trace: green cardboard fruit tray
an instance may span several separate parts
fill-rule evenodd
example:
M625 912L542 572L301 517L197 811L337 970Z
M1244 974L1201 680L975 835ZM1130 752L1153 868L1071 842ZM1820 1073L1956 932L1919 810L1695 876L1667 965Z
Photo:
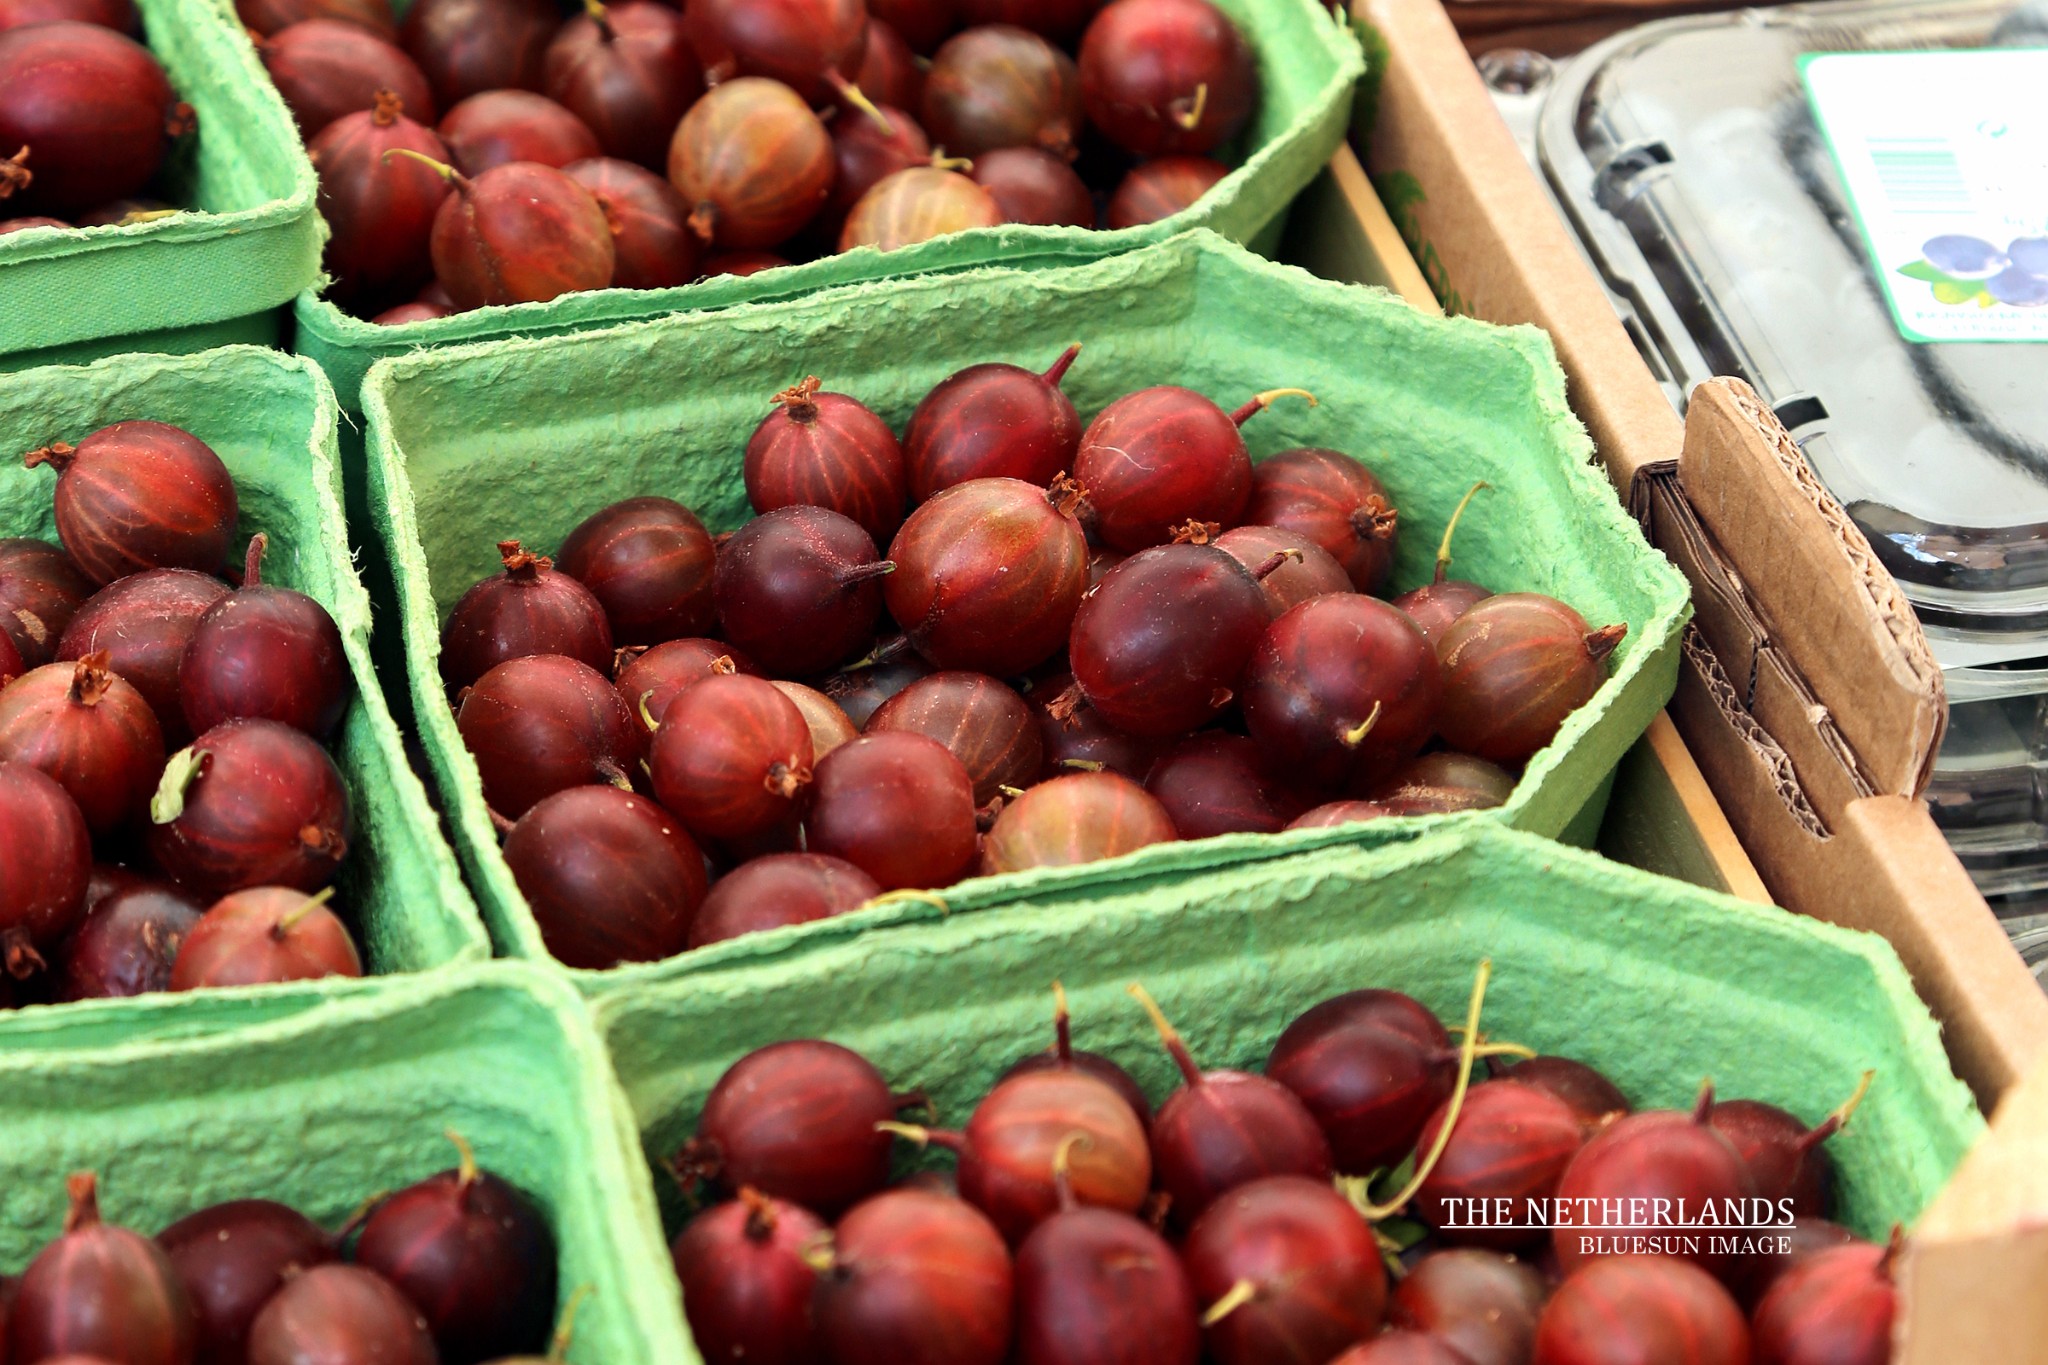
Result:
M275 311L318 280L326 229L315 208L316 180L291 119L255 55L230 5L214 0L137 0L149 43L178 93L197 113L198 134L176 150L162 177L167 199L196 211L135 225L71 231L37 230L0 236L0 370L90 359L119 350L191 350L223 340L262 340L276 337Z
M235 476L242 511L237 543L260 530L270 536L266 580L307 593L326 605L342 632L356 692L332 750L348 784L357 833L339 879L337 903L354 926L373 972L415 971L490 954L487 935L418 777L414 774L369 660L370 604L351 562L342 514L335 444L337 410L331 388L316 368L298 357L238 346L192 356L128 355L81 367L50 367L13 374L0 384L0 537L36 537L55 543L50 470L23 468L20 454L58 440L74 441L116 420L152 419L188 429L214 448ZM62 1009L110 1012L118 1020L133 1002L95 1002Z
M1358 454L1385 480L1403 517L1397 581L1426 582L1445 522L1475 479L1493 484L1460 525L1458 570L1498 590L1543 590L1571 603L1595 623L1629 623L1609 681L1534 760L1506 808L1482 815L1554 836L1579 812L1674 689L1677 633L1690 612L1685 582L1643 539L1594 468L1547 340L1538 331L1427 317L1384 292L1328 283L1260 259L1212 234L1194 233L1085 266L1041 271L999 269L858 285L801 300L748 306L539 341L509 341L382 362L367 383L370 516L395 575L414 713L452 833L500 948L517 956L546 957L536 926L506 867L438 676L439 625L460 594L496 568L495 543L510 536L550 550L585 516L623 497L661 493L689 504L716 530L749 517L740 471L745 442L777 391L809 373L871 405L898 430L935 382L971 362L1006 360L1044 367L1071 341L1085 346L1065 385L1084 415L1144 385L1182 382L1232 407L1255 393L1291 384L1320 394L1320 407L1284 401L1245 428L1255 458L1305 444ZM943 893L950 909L1106 893L1329 843L1406 836L1420 821L1162 845L1108 863L970 881ZM716 965L804 934L822 940L881 921L939 914L931 904L901 901L852 917L735 941L653 965L579 974L587 986Z
M543 1210L558 1242L560 1295L593 1286L578 1315L569 1359L582 1365L669 1365L689 1352L646 1171L626 1109L582 1001L558 979L518 964L492 964L409 978L285 988L249 1010L222 993L171 1009L162 997L142 1001L124 1040L112 1043L43 1014L37 1046L0 1051L0 1189L0 1264L17 1271L62 1227L67 1172L95 1170L107 1220L149 1234L215 1201L260 1197L286 1202L332 1228L366 1200L456 1165L448 1130L471 1142L481 1165L525 1191ZM194 1011L215 1027L192 1030Z
M1639 1107L1688 1106L1705 1076L1725 1095L1765 1099L1815 1122L1874 1068L1876 1080L1848 1128L1828 1144L1839 1174L1837 1218L1870 1238L1919 1215L1984 1128L1967 1090L1950 1072L1935 1025L1885 942L1646 874L1500 827L1476 822L1370 852L1333 848L1083 904L1050 900L955 918L911 932L887 930L772 963L614 992L594 1007L652 1163L670 1157L690 1135L709 1089L738 1057L773 1040L823 1036L865 1054L899 1090L925 1089L945 1126L958 1127L1011 1062L1051 1045L1049 983L1060 978L1071 999L1075 1044L1122 1062L1157 1103L1179 1080L1127 984L1143 982L1206 1067L1259 1070L1282 1029L1307 1007L1345 991L1377 986L1410 992L1448 1022L1462 1021L1479 961L1493 964L1482 1020L1487 1036L1575 1057L1606 1070Z
M662 291L610 290L565 296L548 303L488 308L426 322L384 328L351 316L310 290L296 301L297 348L325 368L350 412L357 409L359 386L373 361L425 347L584 330L686 310L721 308L740 302L793 298L825 288L866 280L967 269L995 262L1065 264L1098 259L1196 227L1208 227L1240 242L1273 237L1290 202L1315 177L1343 140L1355 86L1365 70L1359 46L1349 30L1332 19L1322 0L1216 0L1247 33L1256 49L1263 94L1254 122L1226 158L1236 169L1192 208L1156 224L1108 233L1074 228L1013 227L965 232L887 254L865 249L747 278L720 278Z

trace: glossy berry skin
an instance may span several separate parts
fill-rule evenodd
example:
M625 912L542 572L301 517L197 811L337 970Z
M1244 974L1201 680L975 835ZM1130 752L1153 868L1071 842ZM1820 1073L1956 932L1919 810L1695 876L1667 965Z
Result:
M650 646L708 634L717 624L712 589L716 553L710 536L694 513L680 503L662 497L638 497L615 503L586 518L564 539L556 568L583 585L601 605L615 646Z
M1221 1365L1322 1365L1352 1343L1372 1335L1380 1325L1387 1295L1386 1272L1368 1224L1328 1182L1290 1175L1257 1180L1220 1197L1195 1223L1182 1244L1183 1263L1199 1304L1214 1305L1243 1280L1251 1283L1251 1299L1203 1329L1207 1354Z
M1889 1273L1891 1255L1885 1247L1858 1243L1815 1252L1784 1271L1758 1304L1753 1317L1757 1365L1884 1365L1892 1359L1892 1331L1898 1298Z
M866 666L843 671L826 680L821 690L840 707L856 727L863 727L881 705L919 679L930 675L935 671L931 665L910 649L906 637L896 636L880 643L872 653L879 661Z
M801 1206L746 1189L740 1199L710 1208L693 1219L673 1244L672 1260L689 1307L688 1320L699 1352L706 1361L744 1361L751 1365L808 1365L820 1357L813 1303L818 1277L804 1253L826 1230L825 1225Z
M180 684L181 662L205 612L230 592L226 583L189 570L152 570L122 579L93 596L79 609L58 644L57 660L72 663L103 652L107 655L106 669L140 691L156 716L167 745L187 741L191 734L184 717Z
M1199 1309L1175 1251L1154 1231L1134 1217L1103 1209L1078 1207L1054 1214L1033 1231L1016 1253L1017 1365L1195 1365L1200 1355Z
M1605 1125L1610 1118L1630 1112L1632 1107L1623 1093L1610 1079L1590 1066L1564 1057L1541 1055L1496 1072L1498 1076L1546 1090L1566 1102L1589 1131Z
M1064 46L1071 47L1084 31L1089 21L1102 8L1103 0L959 0L957 7L962 26L1005 24L1026 28Z
M574 113L552 99L525 90L499 90L472 95L446 112L436 130L449 149L454 167L466 176L477 177L488 170L514 162L528 162L557 169L603 154L597 136Z
M69 1177L71 1204L62 1235L42 1249L16 1282L6 1320L9 1359L27 1362L47 1361L57 1357L105 1358L131 1365L188 1365L193 1356L196 1327L192 1306L172 1265L159 1245L135 1232L100 1221L95 1176L83 1172Z
M66 20L0 30L0 156L12 157L25 146L33 181L3 201L8 215L47 216L70 220L102 203L139 194L158 172L175 132L191 126L190 108L180 105L165 73L149 50L126 36L99 25Z
M1382 592L1391 573L1399 517L1383 485L1364 465L1342 453L1315 447L1284 451L1261 462L1255 469L1251 495L1243 516L1246 523L1273 526L1298 533L1319 544L1343 566L1360 593Z
M1318 545L1295 532L1272 527L1245 525L1224 532L1213 541L1254 573L1271 563L1276 555L1289 555L1260 580L1274 618L1315 597L1352 592L1352 585L1342 567Z
M817 379L808 378L775 398L774 410L764 418L747 443L742 470L750 502L757 513L807 506L827 509L856 522L877 546L888 542L902 522L907 483L901 446L886 423L862 403L844 394L821 391Z
M1716 1102L1708 1113L1708 1122L1734 1145L1756 1182L1760 1198L1791 1201L1795 1216L1819 1218L1829 1209L1834 1165L1822 1144L1840 1125L1830 1120L1812 1129L1794 1115L1775 1106L1752 1100Z
M915 682L879 707L865 727L869 735L898 731L922 735L943 744L963 765L973 785L974 805L984 808L1006 787L1024 788L1036 780L1043 766L1043 747L1039 728L1029 705L1013 689L986 675L963 672L941 672Z
M1538 1323L1532 1365L1748 1365L1752 1361L1750 1332L1737 1305L1717 1281L1689 1261L1665 1256L1626 1256L1601 1259L1568 1276L1544 1308Z
M457 727L477 767L486 804L504 818L516 820L544 798L572 787L601 784L629 788L646 748L645 733L623 697L600 673L574 660L548 655L509 660L486 673L464 696L457 711Z
M1077 411L1059 385L1081 349L1074 345L1042 375L1008 363L982 363L957 372L936 386L917 406L904 435L904 452L912 501L923 503L946 489L973 479L1006 478L1046 487L1071 467L1082 435Z
M666 179L632 163L605 157L576 161L563 168L565 174L589 191L603 209L614 247L613 289L667 289L687 284L698 276L702 258L702 244L688 226L689 207Z
M189 932L173 963L169 988L174 991L270 984L334 976L359 977L364 974L360 956L342 920L323 904L311 903L304 892L274 887L257 887L232 893L214 904Z
M1036 785L1005 806L984 839L980 868L982 875L999 875L1045 867L1074 866L1120 856L1154 844L1174 841L1179 837L1164 807L1138 784L1114 772L1076 771Z
M814 756L808 727L797 705L761 678L735 674L714 676L685 688L665 709L648 758L657 799L693 833L709 839L743 839L780 827L800 813L811 792Z
M1694 1209L1709 1201L1756 1198L1756 1183L1733 1145L1697 1114L1657 1109L1620 1117L1592 1136L1566 1166L1557 1188L1558 1199L1684 1199ZM1552 1242L1560 1263L1568 1275L1602 1253L1587 1250L1585 1233L1562 1226L1553 1233ZM1742 1269L1739 1256L1715 1252L1704 1242L1697 1253L1683 1256L1726 1282Z
M858 737L860 732L837 703L820 691L805 685L784 680L773 680L773 685L793 702L803 715L812 739L814 760L820 761L833 750Z
M791 87L814 106L832 102L840 84L857 72L864 52L867 12L860 0L698 0L687 15L693 39L713 83L728 83L733 76L767 78Z
M775 1043L747 1054L726 1071L707 1098L693 1138L676 1160L678 1172L714 1181L727 1191L750 1187L801 1206L832 1218L882 1188L889 1179L891 1138L875 1125L895 1118L896 1106L887 1083L869 1062L849 1049L816 1039Z
M835 1227L835 1266L821 1277L815 1312L829 1357L839 1362L894 1361L909 1365L998 1365L1005 1360L1012 1337L1014 1272L1010 1256L995 1228L972 1206L955 1198L919 1189L889 1190L853 1209Z
M1264 1076L1238 1071L1220 1070L1195 1074L1161 1104L1152 1121L1151 1139L1159 1186L1173 1198L1169 1209L1182 1226L1187 1226L1226 1193L1266 1177L1299 1176L1326 1181L1333 1171L1329 1144L1302 1103L1283 1086Z
M1425 1006L1398 991L1364 990L1333 997L1302 1014L1281 1034L1263 1070L1301 1098L1329 1138L1338 1172L1362 1176L1396 1164L1416 1147L1417 1138L1432 1112L1450 1096L1456 1081L1457 1055L1443 1026Z
M555 566L549 558L527 553L517 540L498 544L505 571L480 581L465 593L449 613L441 638L441 672L451 689L472 685L496 666L513 659L540 656L564 656L601 671L613 662L614 641L604 606L581 582Z
M262 36L271 36L292 24L315 17L346 20L389 40L397 38L397 26L387 0L236 0L237 16L247 28Z
M62 787L35 768L20 763L0 762L0 874L0 948L9 975L26 979L42 964L42 954L51 952L83 915L92 859L89 830L76 805Z
M615 686L646 733L651 737L669 703L688 686L716 674L731 672L758 675L759 671L744 654L719 641L695 637L668 641L643 650L630 648L619 651Z
M831 193L836 167L831 136L816 114L793 90L772 80L745 77L720 83L693 106L676 128L668 151L667 176L692 208L692 227L702 241L723 251L771 249L786 241L823 209Z
M1325 803L1311 809L1287 825L1288 830L1303 830L1337 828L1389 817L1395 814L1392 810L1375 802L1358 800L1346 800Z
M100 896L97 876L85 916L63 945L58 994L63 1001L128 997L170 989L172 966L187 935L200 919L206 906L168 885L126 876Z
M1114 230L1136 227L1162 221L1193 207L1231 172L1229 167L1210 158L1197 156L1168 156L1142 163L1123 176L1104 211L1107 228Z
M61 443L29 453L24 462L31 468L46 464L58 471L54 502L57 531L72 562L91 580L104 586L129 575L156 568L180 568L212 573L223 566L239 510L233 477L211 447L187 431L158 421L120 422L90 434L74 447Z
M1174 528L1189 520L1218 523L1227 529L1243 521L1253 482L1252 463L1234 417L1197 392L1174 386L1159 386L1131 394L1106 407L1085 430L1075 461L1074 476L1096 509L1096 534L1104 544L1129 553L1171 541Z
M547 301L566 293L602 289L612 283L616 252L603 210L587 189L557 169L528 162L513 162L486 170L472 180L454 179L457 193L444 202L435 220L431 244L436 275L460 309Z
M1447 745L1505 766L1519 766L1551 742L1570 715L1591 700L1608 676L1606 660L1627 630L1625 624L1594 631L1572 607L1539 594L1503 594L1485 599L1466 611L1438 642L1437 653L1442 665L1443 695L1437 726Z
M1139 157L1207 154L1232 139L1248 120L1258 98L1259 80L1252 52L1231 20L1207 0L1116 0L1094 18L1082 40L1078 64L1087 118L1117 145Z
M1791 1224L1773 1231L1784 1238L1782 1253L1775 1248L1749 1256L1729 1284L1739 1301L1751 1312L1783 1274L1815 1253L1837 1247L1863 1244L1862 1240L1845 1228L1821 1218L1795 1218Z
M870 0L867 7L872 18L885 22L897 32L914 52L925 54L931 52L948 33L960 23L958 0Z
M67 20L98 25L132 37L139 31L139 18L130 0L5 0L0 6L0 31L36 23L58 22Z
M194 1365L233 1365L246 1359L248 1331L260 1309L296 1272L335 1261L336 1249L325 1231L292 1208L268 1200L246 1199L210 1206L167 1226L157 1237L192 1302L198 1321L198 1347Z
M1095 227L1097 215L1093 197L1086 184L1064 159L1036 147L997 149L975 158L970 176L990 194L1006 222L1021 225Z
M1510 800L1517 782L1513 774L1482 759L1444 751L1424 754L1371 788L1371 798L1399 815L1427 815L1498 807Z
M431 128L406 116L401 99L389 91L379 90L374 107L341 116L310 140L307 151L320 175L319 210L331 230L323 261L334 281L328 295L343 306L378 304L417 292L432 276L430 238L437 213L450 192L448 181L411 157L385 158L386 151L403 148L440 162L449 160L449 150Z
M1415 1209L1448 1243L1506 1250L1536 1246L1545 1239L1545 1229L1529 1220L1532 1201L1550 1200L1566 1165L1586 1139L1577 1112L1549 1092L1510 1080L1496 1080L1469 1089L1448 1142L1415 1198ZM1507 1229L1455 1227L1453 1223L1472 1223L1471 1211L1471 1200L1508 1200L1515 1213L1506 1220L1490 1212L1484 1222L1515 1224ZM1416 1143L1420 1152L1432 1151L1448 1116L1448 1100L1426 1123Z
M43 541L20 538L0 539L0 632L9 638L20 656L23 672L53 661L58 644L75 613L96 590L60 548Z
M1031 147L1071 160L1082 124L1080 80L1073 60L1038 34L1009 25L995 24L968 28L938 48L927 73L921 109L923 126L933 141L952 155L973 158L1002 148Z
M1549 1290L1540 1271L1513 1257L1470 1247L1433 1252L1418 1260L1396 1286L1388 1306L1388 1321L1393 1327L1432 1334L1457 1351L1472 1365L1526 1365L1533 1346L1537 1321Z
M1130 735L1108 724L1092 707L1084 707L1056 719L1050 708L1073 684L1072 674L1063 670L1037 679L1028 698L1038 722L1045 755L1044 777L1053 778L1096 769L1076 765L1098 765L1112 773L1142 784L1158 757L1170 746L1167 741Z
M307 1365L311 1362L374 1361L379 1365L440 1365L424 1315L398 1289L380 1275L356 1265L329 1264L313 1268L291 1280L260 1309L249 1330L247 1365Z
M1132 1215L1144 1203L1154 1171L1143 1125L1123 1095L1101 1078L1076 1068L1024 1072L1001 1080L977 1106L961 1138L958 1177L961 1196L983 1212L1013 1247L1062 1207L1055 1177L1056 1155L1076 1132L1086 1138L1068 1147L1070 1193L1076 1203Z
M443 1359L476 1360L533 1348L545 1339L556 1301L556 1246L543 1216L519 1190L490 1172L478 1170L465 1147L461 1165L403 1189L377 1206L364 1225L354 1252L357 1264L384 1277L420 1309Z
M265 537L259 535L251 545L243 587L216 602L199 621L180 667L180 691L186 722L197 733L238 718L275 720L320 739L329 736L341 722L351 696L351 676L338 626L324 606L307 594L262 583L260 569Z
M401 30L401 42L426 74L440 108L450 108L471 95L498 89L540 90L546 49L563 20L560 9L549 0L420 0L408 7Z
M97 655L76 664L51 664L27 674L0 689L0 762L24 763L40 770L66 788L96 838L140 820L161 775L165 752L160 726L146 700L132 687L105 670L105 658Z
M965 767L943 744L925 735L906 731L877 731L838 747L817 764L812 804L806 818L807 848L854 863L887 890L948 886L967 872L977 852L975 787Z
M1331 1365L1471 1365L1466 1356L1435 1336L1399 1329L1392 1330L1354 1346L1336 1357Z
M1247 665L1267 628L1267 605L1260 583L1227 553L1213 546L1178 544L1141 551L1110 571L1085 597L1075 615L1069 646L1069 663L1082 696L1110 725L1139 736L1168 737L1212 722L1239 695Z
M237 720L209 730L171 760L154 804L146 846L158 866L183 888L214 897L260 885L311 892L330 882L351 844L353 827L349 796L338 768L326 750L302 733L270 720ZM181 785L182 801L166 801Z
M1077 1071L1108 1084L1130 1108L1149 1135L1152 1108L1148 1097L1126 1070L1113 1060L1097 1053L1072 1049L1065 1055L1056 1047L1020 1058L998 1079L998 1085L1018 1075L1046 1071Z
M891 174L872 187L853 207L838 237L838 248L842 253L864 246L890 252L954 233L1000 226L1005 221L993 198L981 186L963 174L935 166L917 166Z
M1433 734L1441 691L1437 661L1426 640L1408 619L1378 599L1353 594L1319 597L1292 609L1268 627L1250 660L1242 703L1246 724L1274 766L1324 790L1360 793L1413 758Z
M851 108L835 114L830 123L836 171L833 189L820 223L834 240L852 209L874 186L897 171L931 163L934 148L914 118L892 102L883 101L876 106L887 128L874 118Z
M1203 732L1179 741L1156 761L1147 777L1146 790L1163 804L1182 839L1199 839L1234 833L1275 833L1287 827L1306 808L1306 800L1290 784L1276 779L1265 769L1256 743L1242 736L1218 732Z
M682 951L708 886L702 852L675 818L647 799L609 786L584 786L561 791L530 808L514 826L504 842L504 857L536 920L549 953L566 966L600 971L623 963L657 961Z
M816 853L784 853L755 858L723 876L713 888L691 923L688 946L693 950L747 934L828 918L857 909L882 892L881 886L865 872L845 860Z
M376 107L378 91L391 90L416 120L430 124L438 111L426 78L404 51L383 37L348 21L313 17L291 25L257 43L257 52L304 138L311 139L343 116Z
M595 133L605 155L652 168L663 168L673 130L704 90L703 71L686 33L685 19L674 9L646 0L622 0L593 8L567 21L549 46L543 66L543 90L577 116Z
M897 567L882 588L891 616L902 626L913 647L936 667L1010 678L1046 661L1065 644L1086 588L1088 553L1085 534L1074 514L1071 490L1049 491L1018 479L973 479L947 488L918 507L891 543L889 553Z
M871 537L853 519L823 508L793 505L762 515L738 530L720 550L715 573L714 596L723 637L741 647L773 676L800 677L825 673L856 657L873 637L884 599L879 580L892 573L892 563L882 560Z
M1393 605L1413 619L1434 646L1458 619L1475 605L1493 595L1488 589L1464 580L1442 580L1411 590L1392 599Z
M875 7L870 5L870 17L867 25L865 52L854 82L878 107L900 111L918 108L925 77L914 53L899 34L875 13Z

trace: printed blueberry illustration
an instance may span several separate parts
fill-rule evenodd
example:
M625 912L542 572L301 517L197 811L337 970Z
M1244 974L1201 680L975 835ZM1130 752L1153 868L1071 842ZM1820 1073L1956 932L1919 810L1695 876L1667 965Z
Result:
M2009 246L2006 253L2013 267L2035 277L2048 278L2048 236L2016 238Z
M2048 276L2031 274L2015 264L1988 280L1983 288L1997 302L2022 307L2037 307L2048 305Z
M1935 236L1923 245L1923 254L1927 262L1937 270L1951 277L1960 279L1987 278L2005 268L2008 262L2005 255L1990 243L1974 236L1955 234Z

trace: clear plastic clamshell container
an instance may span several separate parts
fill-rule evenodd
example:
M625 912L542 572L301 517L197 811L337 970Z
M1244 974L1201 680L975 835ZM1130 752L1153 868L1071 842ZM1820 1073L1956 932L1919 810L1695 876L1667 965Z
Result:
M1952 723L1929 795L1937 818L1982 889L2014 917L2048 915L2048 343L1908 342L1895 325L1839 172L1803 89L1798 61L1807 53L2048 46L2048 2L1872 3L1856 0L1680 18L1649 24L1603 42L1559 68L1533 124L1535 159L1643 353L1678 407L1699 380L1740 375L1771 403L1820 477L1849 510L1915 606L1946 672ZM1517 83L1494 79L1508 113L1527 117Z

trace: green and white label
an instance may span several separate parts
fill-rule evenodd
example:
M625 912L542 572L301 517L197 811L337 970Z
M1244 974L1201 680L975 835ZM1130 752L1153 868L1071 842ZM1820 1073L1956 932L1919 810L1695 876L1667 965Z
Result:
M2048 342L2048 49L2008 50L1809 54L1799 64L1812 107L1848 189L1851 205L1901 334L1911 341Z

